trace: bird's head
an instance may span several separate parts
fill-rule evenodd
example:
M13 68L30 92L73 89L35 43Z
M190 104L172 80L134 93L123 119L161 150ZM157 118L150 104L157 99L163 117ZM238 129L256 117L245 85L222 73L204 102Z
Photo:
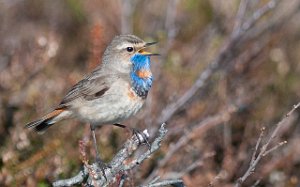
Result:
M146 48L156 43L156 42L147 43L141 39L136 36L132 35L119 35L114 38L105 51L103 57L103 65L112 69L114 69L118 71L126 73L132 71L133 68L137 68L137 67L145 65L150 67L150 56L157 55L149 52L145 51Z

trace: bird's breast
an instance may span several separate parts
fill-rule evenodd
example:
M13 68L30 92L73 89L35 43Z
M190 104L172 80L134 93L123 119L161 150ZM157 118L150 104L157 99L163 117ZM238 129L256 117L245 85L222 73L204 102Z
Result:
M152 80L153 80L151 71L146 69L141 69L131 73L131 84L132 88L136 95L144 99L146 98L150 89L152 85Z
M137 95L129 82L125 81L117 81L112 84L110 88L103 96L98 99L88 102L78 108L76 112L79 114L81 119L101 125L102 124L108 124L120 122L125 119L126 119L135 114L141 109L145 101L144 99Z

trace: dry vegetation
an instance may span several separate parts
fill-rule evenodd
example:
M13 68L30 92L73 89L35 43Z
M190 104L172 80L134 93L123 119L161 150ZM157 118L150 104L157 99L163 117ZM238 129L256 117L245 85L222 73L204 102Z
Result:
M300 0L294 0L227 0L164 0L143 1L139 0L105 0L101 1L91 0L42 1L38 0L2 0L0 4L0 141L0 186L51 186L52 181L75 176L83 165L78 144L79 140L91 142L89 126L76 121L65 121L52 127L42 136L24 129L26 123L41 116L55 106L70 87L100 63L102 51L113 36L122 33L132 33L148 41L159 41L159 45L152 50L160 52L162 57L154 57L152 67L155 78L154 84L146 105L138 115L124 122L127 125L148 130L152 139L162 123L166 121L168 131L160 149L139 166L126 172L125 186L145 185L158 176L162 179L183 179L185 186L260 186L291 187L300 185L300 117L297 109L284 117L300 99L300 34ZM110 126L97 130L98 141L103 158L109 162L130 136L122 129ZM89 143L85 146L88 160L93 160L95 154ZM137 157L148 149L144 145L134 152ZM254 173L251 167L258 157L259 161L255 166Z

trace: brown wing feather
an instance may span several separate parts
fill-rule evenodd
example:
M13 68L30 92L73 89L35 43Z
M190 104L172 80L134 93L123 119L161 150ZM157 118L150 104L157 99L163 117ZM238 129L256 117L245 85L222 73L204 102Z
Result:
M87 100L92 100L102 96L109 88L109 86L105 80L104 76L100 76L96 77L90 76L80 81L72 87L70 91L69 91L61 102L59 106L60 107L65 107L69 106L72 102L74 100L79 98L83 98Z
M122 73L111 73L107 70L108 71L101 71L100 69L96 69L88 76L74 85L61 102L58 108L64 108L70 106L75 99L81 98L87 100L92 100L100 97L104 95L110 88L111 83L115 82L118 79L125 79L129 81L130 81L130 78L128 74Z

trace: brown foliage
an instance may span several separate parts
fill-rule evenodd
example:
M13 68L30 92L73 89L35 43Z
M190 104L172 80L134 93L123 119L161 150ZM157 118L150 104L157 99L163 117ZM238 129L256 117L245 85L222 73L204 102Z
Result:
M163 56L153 58L152 69L155 78L154 83L145 107L139 114L123 123L141 129L147 128L153 134L162 122L167 121L169 131L159 152L151 159L142 164L140 168L128 173L127 186L147 183L158 175L162 178L182 178L187 186L233 186L249 167L250 160L262 127L266 127L266 135L289 109L300 100L299 30L299 0L283 1L222 1L212 0L198 1L194 0L144 1L47 1L0 1L0 140L1 144L0 177L0 186L26 186L49 185L53 180L70 177L78 172L83 160L93 160L93 152L89 145L82 145L90 155L81 155L77 142L83 138L85 143L90 139L89 127L76 121L65 121L52 127L44 135L38 135L23 128L26 123L45 114L57 104L68 89L88 72L101 63L101 55L106 45L114 35L124 32L132 32L147 41L159 40L159 46L153 51L158 51ZM299 164L299 112L295 111L279 132L271 146L286 140L288 143L261 160L255 171L243 184L250 186L260 179L260 184L266 186L296 186L300 185ZM121 129L107 126L97 130L102 156L109 161L129 136ZM272 7L270 3L277 2L278 6Z

